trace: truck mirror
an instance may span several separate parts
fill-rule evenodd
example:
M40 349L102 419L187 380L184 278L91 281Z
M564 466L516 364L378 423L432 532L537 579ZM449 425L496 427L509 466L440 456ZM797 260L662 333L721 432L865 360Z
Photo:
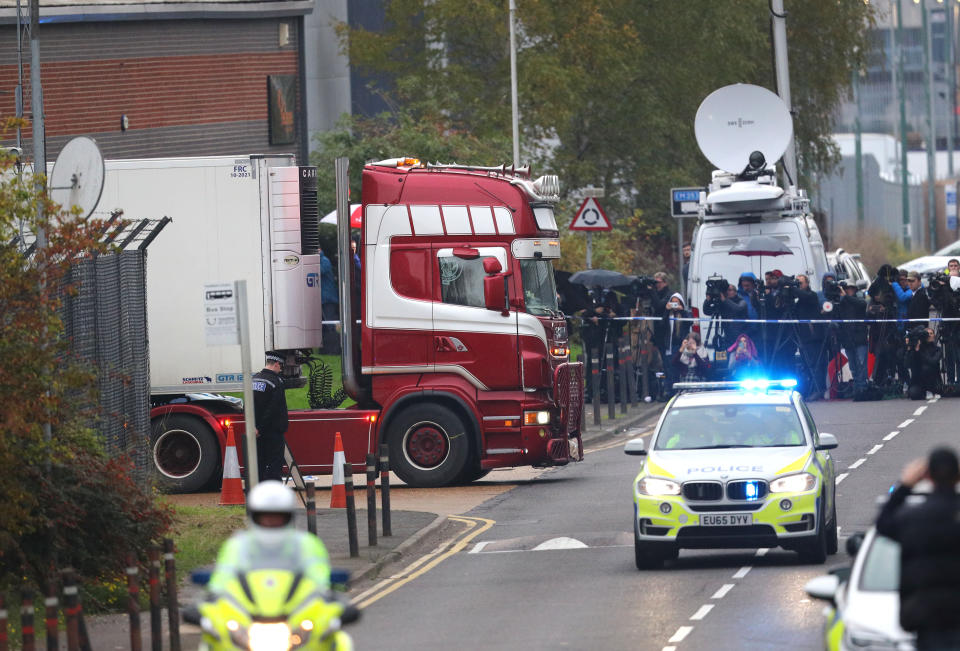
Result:
M486 309L497 311L504 315L509 315L509 310L506 303L506 276L495 273L487 276L483 279L484 285L484 296ZM499 269L499 264L495 259L494 261L497 265L497 269ZM486 263L489 259L484 261L486 268Z
M492 257L488 257L483 260L483 266L485 273L489 275L501 273L499 272L503 271L498 259Z
M480 254L479 250L475 248L465 247L455 247L452 252L455 257L463 259L471 260L479 258Z

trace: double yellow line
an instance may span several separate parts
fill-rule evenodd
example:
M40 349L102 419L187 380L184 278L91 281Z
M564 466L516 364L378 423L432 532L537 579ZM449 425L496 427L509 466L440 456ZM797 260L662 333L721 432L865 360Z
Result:
M495 524L494 520L456 515L447 519L466 525L466 530L458 537L442 544L438 548L416 560L399 573L381 581L352 599L352 603L362 609L367 607L432 569L451 556L461 551L475 538L489 529Z

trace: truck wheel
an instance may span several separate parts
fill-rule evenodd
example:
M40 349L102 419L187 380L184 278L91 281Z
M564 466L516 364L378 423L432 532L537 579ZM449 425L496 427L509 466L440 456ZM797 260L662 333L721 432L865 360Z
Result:
M160 487L165 491L179 493L198 491L208 485L215 477L220 464L221 453L219 444L212 430L198 418L181 414L173 414L168 416L154 419L152 426L151 448L153 461Z
M388 437L392 470L408 485L416 487L435 487L448 485L456 481L468 463L470 449L467 428L460 418L450 409L441 405L422 403L410 407L401 412L392 423Z

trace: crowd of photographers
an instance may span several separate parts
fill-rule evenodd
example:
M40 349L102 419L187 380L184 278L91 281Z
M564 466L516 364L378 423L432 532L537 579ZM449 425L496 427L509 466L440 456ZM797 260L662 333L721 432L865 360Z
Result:
M821 291L814 291L807 275L787 276L775 269L765 273L762 280L749 272L741 274L735 285L722 277L708 278L701 314L708 318L692 329L691 311L680 294L671 289L665 272L640 280L623 305L614 291L597 289L590 293L594 304L583 313L582 336L587 351L628 334L650 375L648 399L670 397L675 381L758 377L795 377L808 401L828 396L866 400L905 394L914 399L951 391L960 380L960 322L942 321L933 317L960 317L960 261L951 259L946 270L923 280L919 274L884 265L866 289L827 272L820 280ZM653 321L613 320L625 316L653 316ZM845 381L844 364L848 365L851 380ZM811 320L829 320L833 323L805 323ZM587 355L588 375L592 360ZM715 351L711 360L707 348Z

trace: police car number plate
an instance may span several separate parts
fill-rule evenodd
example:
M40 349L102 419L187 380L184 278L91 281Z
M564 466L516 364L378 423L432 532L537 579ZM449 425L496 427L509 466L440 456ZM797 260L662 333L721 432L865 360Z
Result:
M700 526L748 526L753 524L753 518L752 514L702 514L700 517Z

